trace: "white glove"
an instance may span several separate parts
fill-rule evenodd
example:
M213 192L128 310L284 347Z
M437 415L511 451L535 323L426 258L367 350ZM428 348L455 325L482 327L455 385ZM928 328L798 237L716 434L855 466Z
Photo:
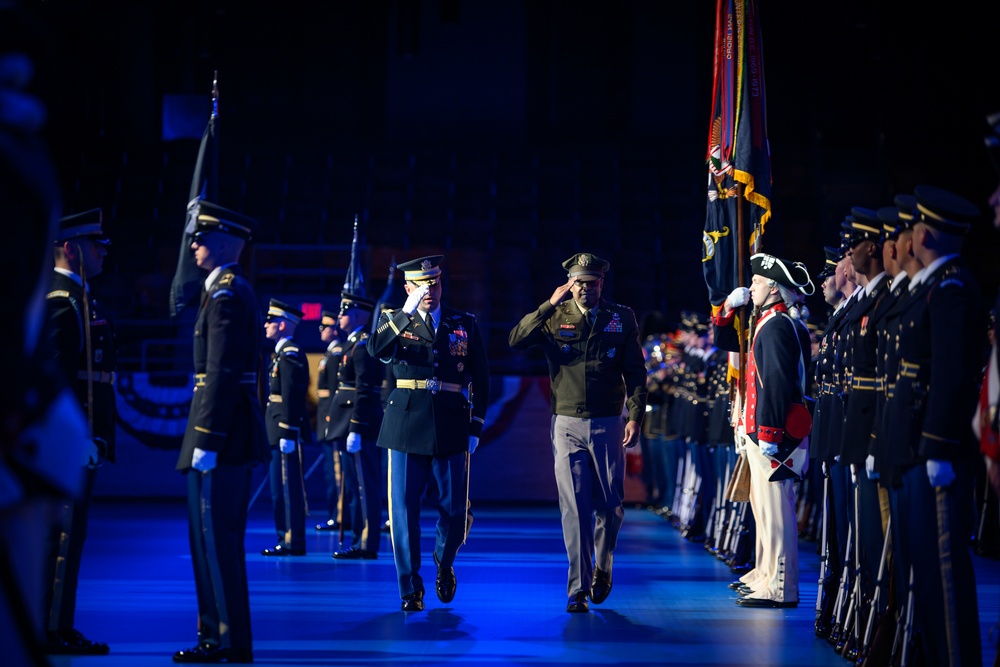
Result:
M746 444L745 427L742 423L738 423L734 430L735 438L734 442L736 455L742 453L746 448Z
M868 455L865 462L865 466L868 478L871 479L879 479L879 473L875 472L874 467L875 463L875 459L874 455Z
M290 454L294 452L296 448L296 442L293 440L283 438L279 440L279 448L282 454Z
M736 287L727 298L725 304L730 309L735 309L747 304L750 300L750 293L748 288L744 287Z
M84 448L84 457L83 464L86 468L93 469L99 466L100 462L100 455L98 446L94 440L90 438Z
M468 450L470 454L474 453L474 452L478 446L480 438L476 436L469 436L469 441Z
M929 480L932 487L948 487L955 479L955 474L951 462L945 460L927 459L926 466Z
M429 290L429 286L423 283L409 294L403 307L403 311L410 316L414 314L422 300L427 294Z
M347 437L346 442L346 449L348 453L356 453L361 451L362 441L360 434L356 432L350 432Z
M778 445L775 443L764 441L759 441L760 450L762 454L769 457L773 457L778 451Z
M193 454L192 467L197 470L204 473L213 470L216 466L217 452L203 450L199 448L195 448Z

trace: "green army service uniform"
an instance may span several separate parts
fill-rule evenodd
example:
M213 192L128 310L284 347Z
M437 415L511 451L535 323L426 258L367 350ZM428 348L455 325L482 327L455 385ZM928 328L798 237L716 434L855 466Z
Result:
M550 434L555 460L554 464L565 544L569 561L568 594L590 590L595 567L610 573L619 530L622 525L625 465L623 411L627 409L628 419L641 425L647 401L646 372L635 315L628 307L603 301L590 311L596 316L592 325L575 301L570 300L554 307L547 301L525 316L509 334L510 347L523 350L536 344L542 347L549 365L552 415Z

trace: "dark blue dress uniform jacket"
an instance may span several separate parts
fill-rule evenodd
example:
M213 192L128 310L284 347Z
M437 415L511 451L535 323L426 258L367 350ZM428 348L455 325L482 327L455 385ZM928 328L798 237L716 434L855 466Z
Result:
M370 355L390 363L395 380L436 380L466 387L472 385L472 407L462 392L394 388L389 395L378 440L378 446L409 453L438 456L451 456L468 450L468 436L481 436L489 398L490 377L485 346L475 317L471 314L442 306L434 338L419 317L412 319L401 310L386 310L381 314L375 331L367 343Z
M272 446L278 446L280 438L297 442L308 441L308 429L303 433L303 427L307 424L306 405L306 397L309 385L309 373L306 355L292 339L287 339L273 359L269 369L268 381L269 397L265 412L268 441Z
M364 440L374 440L378 437L383 413L381 398L382 383L385 377L385 364L370 355L367 346L369 335L367 331L360 330L351 334L344 345L341 360L337 368L337 381L333 388L334 394L331 398L327 435L328 439L346 439L349 433L358 432Z
M844 326L848 319L847 315L855 302L851 301L845 304L831 316L820 343L815 372L815 383L817 395L817 401L814 411L813 427L810 439L810 458L820 461L832 461L834 456L839 454L843 421L842 382L843 367L842 359L844 344Z
M845 323L846 337L846 366L851 372L851 379L845 393L844 421L840 452L842 464L863 465L868 454L870 440L874 424L877 396L875 388L877 357L877 338L879 307L888 292L888 276L883 276L876 286L852 308Z
M191 466L194 449L218 452L218 465L243 465L266 461L268 457L266 435L257 388L262 331L262 322L256 296L237 264L224 269L204 296L194 330L194 364L196 379L187 428L177 465L177 470L188 470Z
M885 426L889 442L886 448L886 467L892 473L930 458L953 461L972 458L978 455L978 446L971 428L971 421L977 402L985 341L982 336L986 323L980 288L968 269L955 258L941 265L912 291L900 314L897 354L899 363L893 399L888 402Z
M337 377L339 364L342 353L342 344L335 341L333 350L328 347L318 365L317 370L317 436L319 440L328 441L334 437L329 434L329 424L331 420L331 411L332 400L337 388L338 381Z
M52 351L56 363L76 395L85 414L88 410L87 357L84 324L84 289L72 279L57 271L53 271L51 289L47 295L48 323ZM90 298L88 305L90 320L92 389L93 393L93 421L92 436L104 440L108 445L107 459L113 462L116 427L116 399L112 376L116 368L116 355L112 323L94 299Z

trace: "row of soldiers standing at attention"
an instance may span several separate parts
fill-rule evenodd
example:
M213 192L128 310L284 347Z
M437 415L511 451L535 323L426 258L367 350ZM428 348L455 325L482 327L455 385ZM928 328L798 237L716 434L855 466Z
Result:
M941 188L922 186L878 210L855 207L843 223L839 245L825 248L825 264L819 276L825 299L833 311L812 355L808 352L805 320L791 300L790 318L801 326L802 361L813 370L803 392L815 401L808 448L813 470L803 470L795 506L816 502L824 572L817 590L816 630L847 658L879 665L921 659L928 664L980 664L980 645L975 584L968 543L975 515L973 486L980 453L971 426L978 403L984 454L995 429L996 400L989 398L983 370L993 359L986 356L986 312L977 283L959 257L964 236L979 213L977 206ZM646 344L651 409L644 436L650 503L656 511L742 573L755 567L755 512L738 511L717 479L732 483L737 449L708 435L716 408L730 405L730 383L704 362L710 339L696 315L684 314L680 333L649 337ZM714 446L722 455L715 469L698 462ZM753 593L744 576L734 584L744 600ZM806 487L817 482L823 493Z

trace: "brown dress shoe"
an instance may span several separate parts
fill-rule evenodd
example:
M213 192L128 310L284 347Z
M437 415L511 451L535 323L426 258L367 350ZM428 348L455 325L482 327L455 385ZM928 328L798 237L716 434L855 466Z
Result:
M589 612L588 592L584 591L579 591L570 596L567 604L566 611L570 613L585 613Z

